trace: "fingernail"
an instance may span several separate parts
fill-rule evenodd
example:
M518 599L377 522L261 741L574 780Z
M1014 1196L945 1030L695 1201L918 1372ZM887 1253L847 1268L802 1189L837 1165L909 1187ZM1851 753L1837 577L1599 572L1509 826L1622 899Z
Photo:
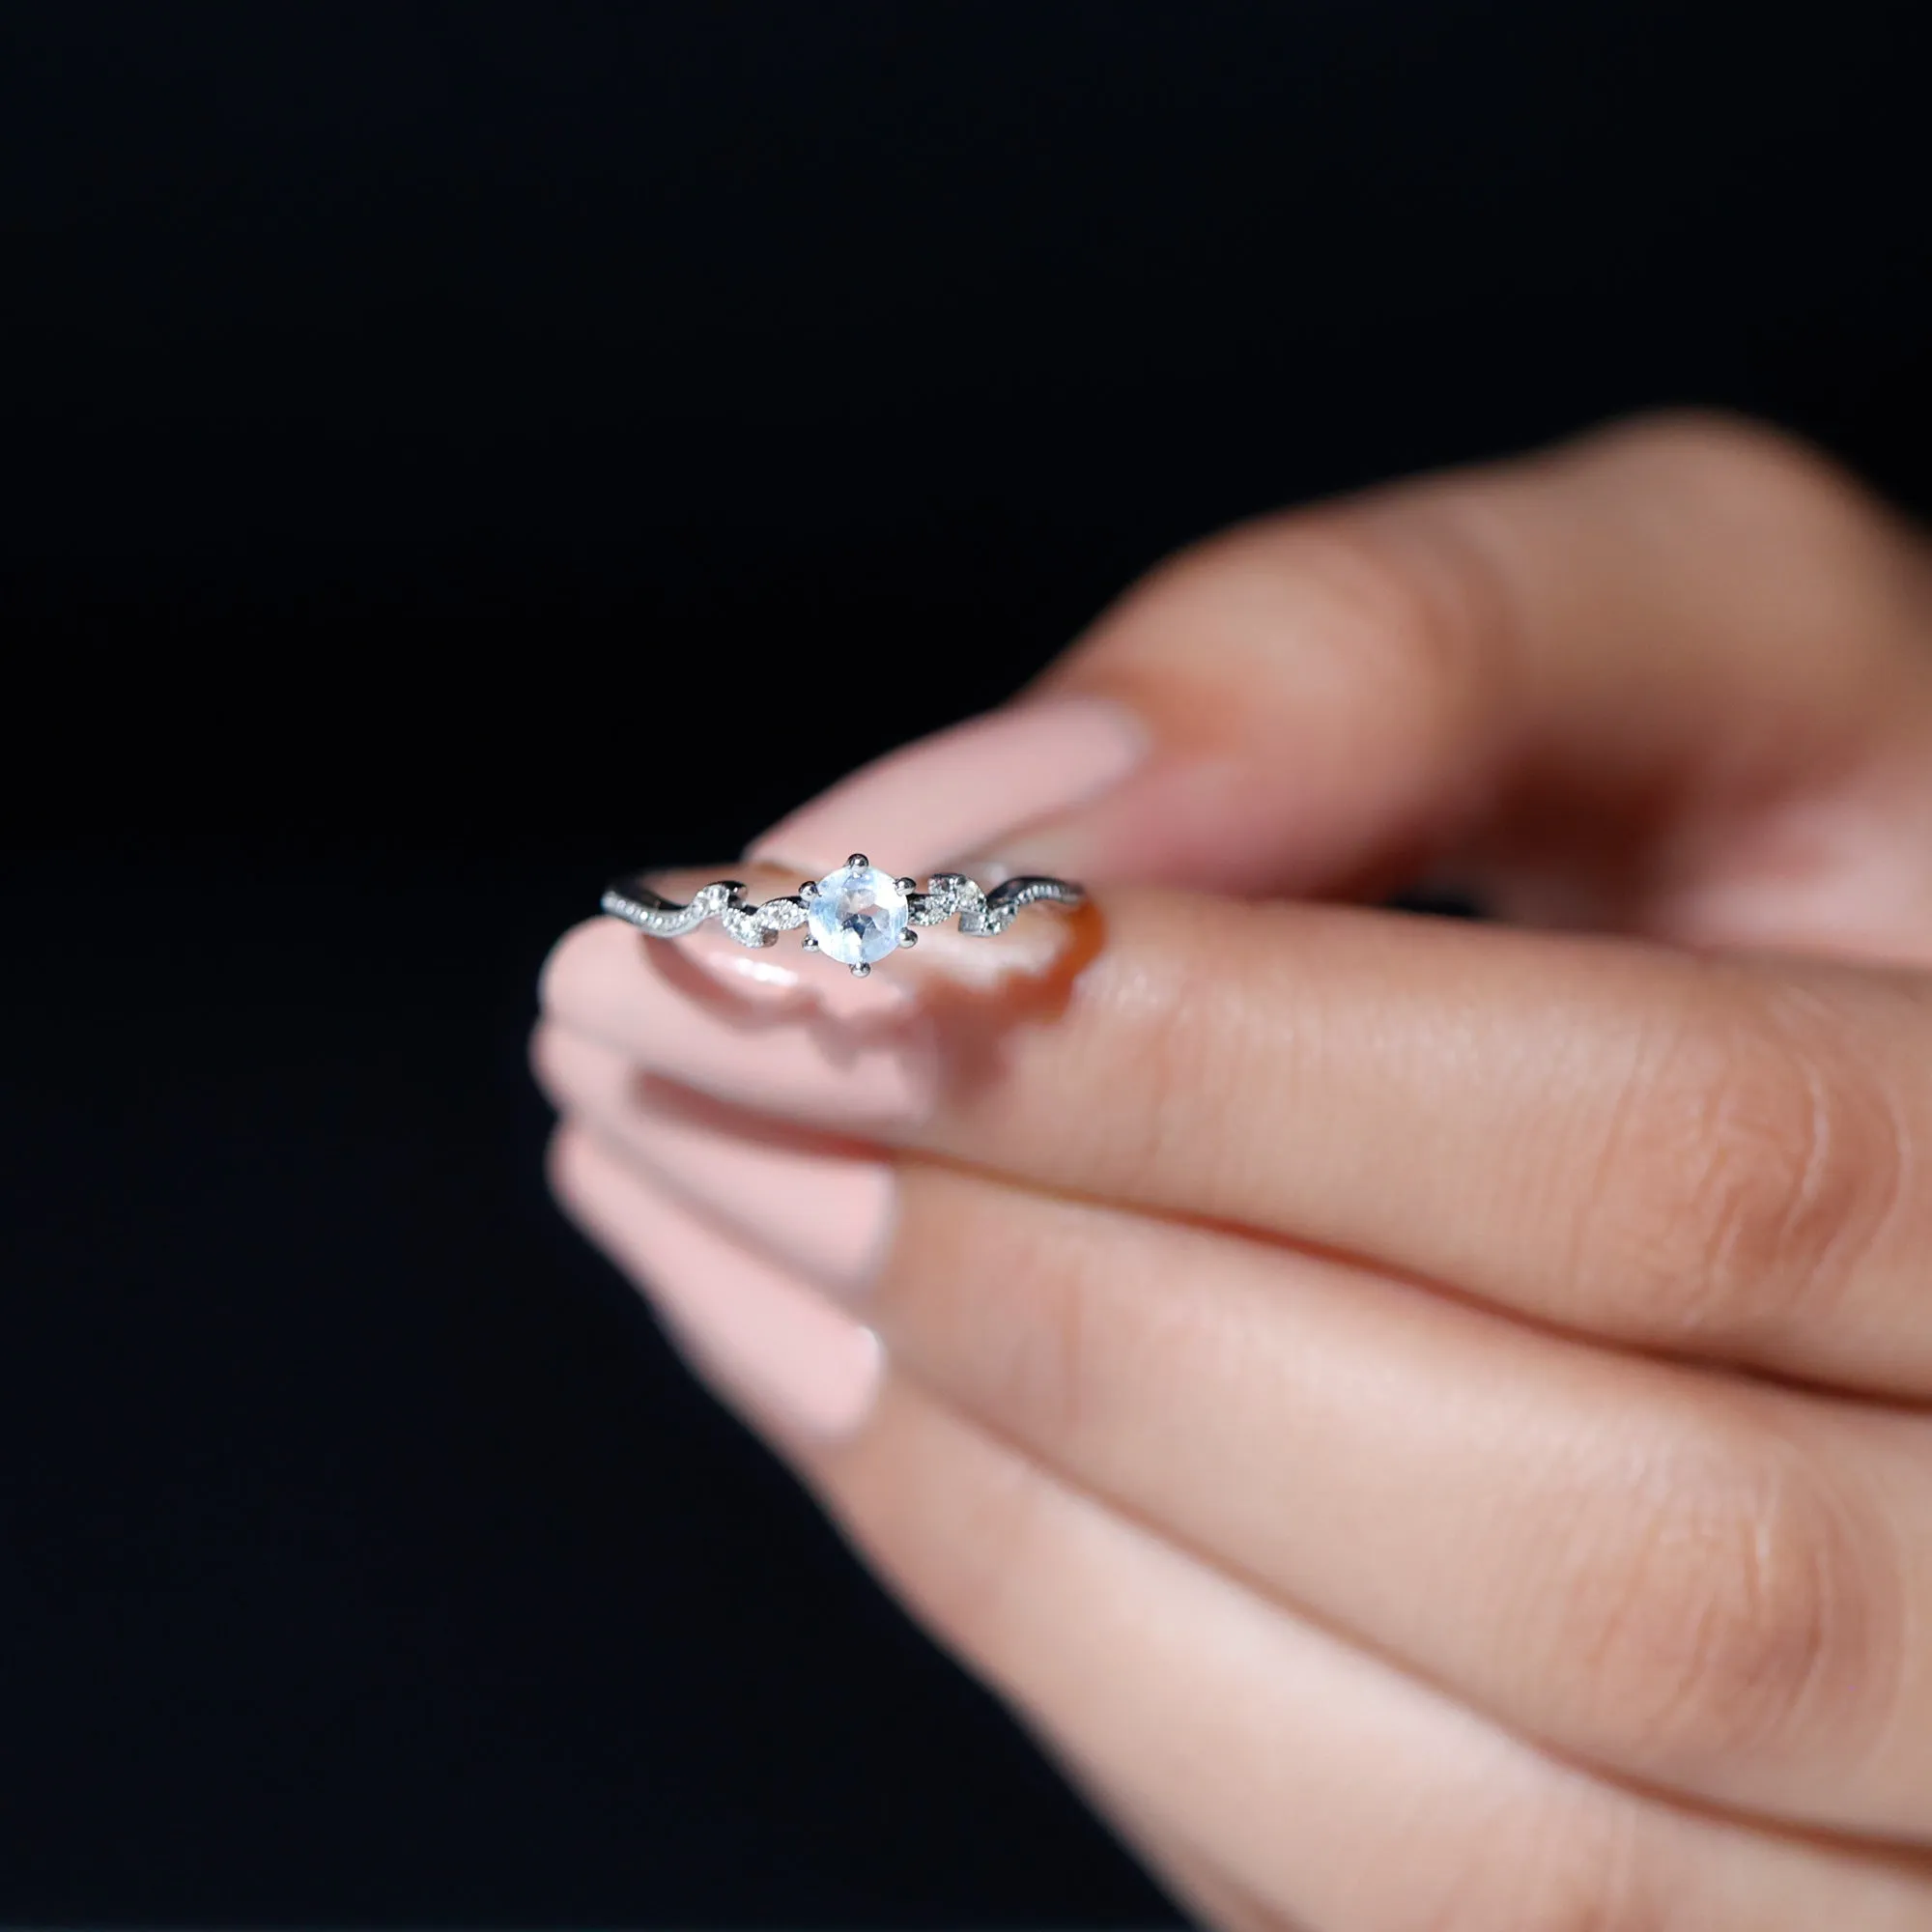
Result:
M1141 762L1151 744L1146 727L1128 706L1103 696L1026 700L968 721L888 754L839 781L755 839L747 856L823 871L855 851L867 851L896 870L919 875L971 855L990 853L1029 828L1042 827L1094 802L1127 777Z
M884 1370L877 1336L810 1291L792 1271L741 1246L606 1150L581 1125L565 1125L553 1143L552 1186L565 1210L647 1295L697 1372L726 1399L775 1433L827 1440L849 1435L862 1426L876 1399Z
M590 1123L669 1191L760 1250L844 1299L862 1295L885 1255L895 1215L896 1187L892 1165L858 1147L718 1102L639 1072L622 1053L553 1023L540 1028L532 1045L533 1068L558 1110Z
M544 1009L570 1028L614 1049L634 1065L741 1107L811 1122L824 1130L861 1135L888 1133L929 1117L940 1090L939 1047L927 1025L885 980L924 960L929 949L881 967L867 981L856 981L832 963L793 949L790 988L765 983L720 986L703 961L678 951L692 943L649 941L616 920L604 918L582 924L560 941L544 972ZM877 1017L847 1018L819 1002L885 992ZM1009 935L995 941L958 941L996 952Z

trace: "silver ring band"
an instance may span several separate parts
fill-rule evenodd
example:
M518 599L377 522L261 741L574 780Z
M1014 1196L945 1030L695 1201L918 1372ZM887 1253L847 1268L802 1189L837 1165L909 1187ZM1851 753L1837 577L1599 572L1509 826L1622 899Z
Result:
M726 879L704 885L685 903L668 899L644 883L642 874L614 883L602 896L602 909L655 938L680 938L714 917L731 939L752 949L773 946L781 932L808 926L804 949L823 952L863 978L880 957L916 944L916 928L935 926L956 917L961 934L991 937L1005 930L1023 908L1038 902L1072 907L1084 902L1085 891L1076 884L1042 876L1013 877L987 891L961 873L933 874L923 891L912 877L895 878L872 867L865 854L853 854L844 867L817 881L806 881L798 893L747 905L743 882Z

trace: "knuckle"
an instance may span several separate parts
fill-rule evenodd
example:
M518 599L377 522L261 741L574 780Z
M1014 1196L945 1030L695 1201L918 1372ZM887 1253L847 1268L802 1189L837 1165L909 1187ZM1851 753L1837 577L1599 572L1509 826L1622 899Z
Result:
M1186 679L1196 664L1204 685L1227 690L1227 662L1248 660L1266 671L1278 666L1285 637L1295 639L1304 675L1344 679L1376 706L1383 733L1407 729L1417 735L1478 728L1486 722L1500 654L1511 644L1513 601L1505 576L1455 506L1455 490L1399 488L1263 518L1179 554L1146 578L1098 636L1126 660L1156 656L1171 674ZM1172 639L1212 632L1217 649L1176 661Z
M1580 1800L1567 1794L1500 1809L1466 1840L1425 1921L1432 1932L1664 1932L1666 1920L1660 1907L1660 1889L1643 1861L1634 1810L1595 1792Z
M1489 548L1440 497L1408 496L1347 504L1305 517L1282 550L1281 561L1320 603L1326 630L1347 656L1350 679L1372 686L1388 718L1459 741L1484 726L1505 652L1514 650L1515 599Z
M970 1488L952 1474L929 1477L917 1461L880 1472L877 1482L893 1491L889 1508L875 1508L862 1526L870 1554L884 1566L927 1622L969 1656L1001 1656L1009 1649L1017 1627L1022 1636L1043 1560L1062 1525L1054 1509L1051 1479L1037 1464L1021 1455L981 1456Z
M1000 1299L1023 1297L1028 1319L1004 1323L1009 1337L982 1400L1028 1441L1065 1449L1084 1435L1091 1392L1100 1385L1106 1367L1095 1358L1104 1345L1093 1295L1078 1267L1016 1259L1005 1275Z
M895 1251L875 1291L875 1309L896 1356L927 1384L964 1411L993 1423L1004 1436L1064 1448L1085 1428L1094 1389L1104 1384L1110 1365L1099 1358L1114 1343L1098 1296L1088 1214L1072 1203L1049 1211L1018 1198L1001 1199L982 1181L938 1169L904 1170Z
M1758 1425L1733 1421L1641 1463L1612 1534L1590 1534L1565 1555L1571 1573L1558 1594L1559 1633L1585 1728L1618 1757L1679 1773L1702 1774L1752 1752L1852 1724L1880 1710L1895 1621L1880 1532L1799 1453Z
M1875 538L1893 534L1892 520L1862 484L1823 450L1779 427L1747 416L1711 409L1682 409L1646 412L1590 433L1571 447L1582 462L1653 501L1686 506L1718 505L1762 531L1780 532L1800 543L1847 541L1861 550Z
M1671 411L1634 417L1585 436L1567 452L1581 476L1629 502L1641 503L1651 520L1703 532L1705 541L1747 546L1767 597L1756 605L1768 635L1776 632L1781 617L1808 633L1826 624L1844 649L1889 651L1922 629L1923 584L1922 546L1917 534L1850 472L1819 448L1765 422L1713 411Z
M1644 1338L1752 1348L1835 1311L1907 1194L1905 1144L1882 1083L1857 1059L1730 985L1717 987L1713 1008L1656 1039L1639 1056L1616 1107L1583 1252L1604 1257L1593 1266L1614 1273L1599 1287L1627 1310Z
M1586 434L1573 446L1589 461L1665 473L1684 484L1730 491L1742 485L1816 499L1840 497L1854 487L1844 471L1818 448L1790 432L1758 418L1715 408L1669 408L1638 412Z
M1102 1178L1107 1195L1139 1205L1210 1206L1227 1187L1229 1083L1238 1075L1243 1043L1242 1004L1228 997L1230 981L1228 947L1205 929L1171 933L1117 989L1104 1024L1087 1034L1090 1060L1075 1078L1092 1093L1114 1094L1113 1104L1083 1108L1068 1127L1069 1139L1077 1136L1084 1167ZM1122 1087L1122 1065L1132 1067L1131 1085Z

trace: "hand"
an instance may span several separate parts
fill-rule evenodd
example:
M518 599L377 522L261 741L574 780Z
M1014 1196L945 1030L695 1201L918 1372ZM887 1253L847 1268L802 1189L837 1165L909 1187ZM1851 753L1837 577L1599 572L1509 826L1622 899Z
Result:
M1932 573L1918 542L1833 469L1763 431L1693 419L1640 424L1517 464L1424 481L1236 530L1155 573L1017 705L862 772L761 841L780 892L861 845L902 871L975 853L1100 886L1092 912L894 958L862 988L810 955L655 944L604 920L567 936L548 968L535 1063L562 1113L554 1174L563 1203L652 1296L701 1370L794 1463L894 1589L1004 1694L1176 1888L1222 1925L1337 1932L1817 1932L1932 1923ZM1507 922L1480 924L1350 905L1422 876L1469 885Z

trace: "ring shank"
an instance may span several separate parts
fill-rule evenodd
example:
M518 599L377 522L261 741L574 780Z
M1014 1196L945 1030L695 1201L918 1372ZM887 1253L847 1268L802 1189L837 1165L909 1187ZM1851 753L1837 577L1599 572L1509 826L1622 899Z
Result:
M773 945L779 932L805 924L808 915L804 898L786 895L748 906L743 882L726 879L704 885L686 902L671 900L644 882L648 874L637 873L612 883L601 896L601 909L654 938L679 938L715 916L738 943L755 947ZM1074 908L1085 901L1084 887L1039 874L1008 879L988 891L962 874L934 874L925 891L909 893L909 924L933 927L956 917L960 933L970 936L997 936L1024 908L1039 902Z
M701 889L688 903L671 900L644 883L646 875L639 872L612 883L604 893L600 901L602 911L626 921L652 937L681 937L728 905L740 904L744 889L742 881L723 880Z

